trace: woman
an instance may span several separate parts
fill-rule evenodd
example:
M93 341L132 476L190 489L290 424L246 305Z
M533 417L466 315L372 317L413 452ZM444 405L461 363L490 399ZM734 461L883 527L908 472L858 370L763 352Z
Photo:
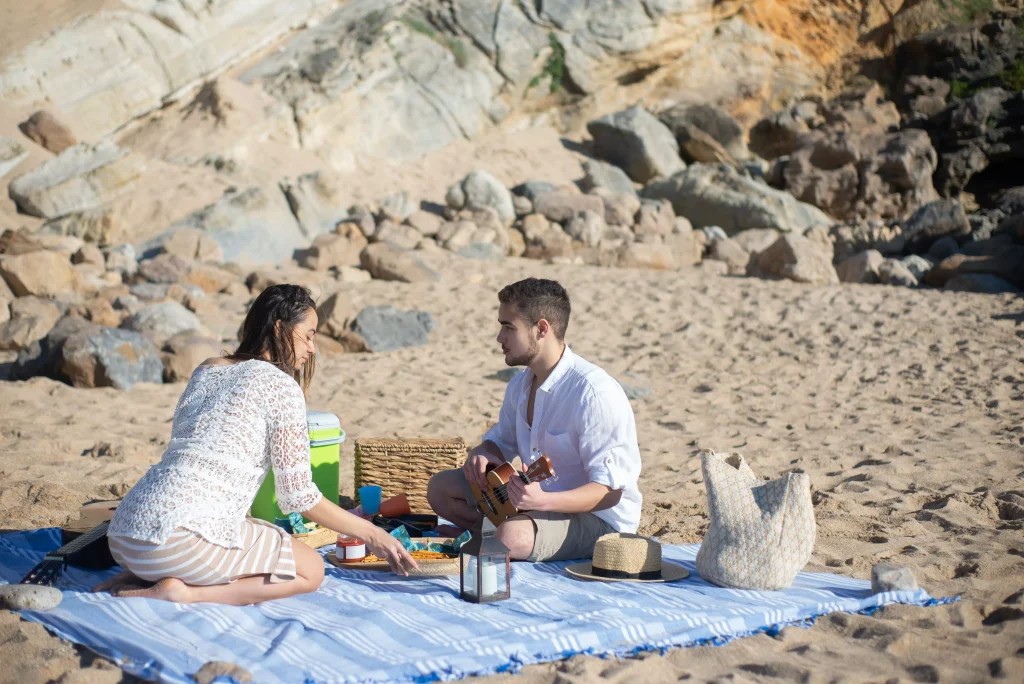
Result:
M317 317L308 289L292 285L275 285L263 291L248 310L238 351L228 357L208 359L195 370L175 410L170 443L162 457L128 493L115 512L107 534L112 555L126 572L93 588L122 596L142 596L184 603L201 602L247 605L317 590L324 577L322 557L277 526L245 516L268 470L273 469L278 503L283 512L297 512L320 525L365 540L371 553L387 557L394 572L405 574L417 564L397 540L365 520L347 512L322 496L312 481L304 393L313 376Z

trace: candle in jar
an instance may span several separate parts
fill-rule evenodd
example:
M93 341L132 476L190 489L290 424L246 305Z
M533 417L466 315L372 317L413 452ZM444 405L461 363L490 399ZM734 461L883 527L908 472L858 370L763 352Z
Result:
M497 567L493 563L489 562L481 565L481 596L487 596L495 594L497 590Z

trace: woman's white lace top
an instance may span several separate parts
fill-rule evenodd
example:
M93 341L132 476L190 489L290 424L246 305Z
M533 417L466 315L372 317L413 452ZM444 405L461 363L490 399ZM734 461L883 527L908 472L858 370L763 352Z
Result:
M162 544L177 527L193 531L211 543L233 548L240 547L241 529L248 510L269 469L273 468L278 506L286 513L307 511L323 497L312 481L304 395L295 380L268 362L253 360L229 365L201 367L194 372L176 407L170 442L161 459L133 487L116 510L107 534Z

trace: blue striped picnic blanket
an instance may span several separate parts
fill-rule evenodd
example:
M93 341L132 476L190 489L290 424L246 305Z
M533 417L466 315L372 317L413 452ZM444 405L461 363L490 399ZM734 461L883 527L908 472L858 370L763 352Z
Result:
M119 598L87 592L89 587L114 573L68 569L62 582L64 601L51 612L22 612L24 618L45 625L52 633L107 657L137 677L160 682L189 684L193 673L210 660L230 661L247 668L261 684L292 682L427 682L517 670L525 665L562 659L578 654L618 656L699 644L724 644L731 639L792 624L808 625L818 615L835 611L866 612L894 602L925 606L941 603L922 590L871 595L870 582L828 574L801 573L791 589L779 592L739 591L712 586L699 578L693 565L698 546L664 546L663 556L689 568L690 578L666 584L584 582L570 578L564 571L565 563L513 564L512 599L484 606L465 603L458 599L458 578L402 578L381 572L329 569L319 592L249 607L231 607L211 604L181 605L141 598ZM0 535L0 583L16 582L49 551L61 545L58 528Z

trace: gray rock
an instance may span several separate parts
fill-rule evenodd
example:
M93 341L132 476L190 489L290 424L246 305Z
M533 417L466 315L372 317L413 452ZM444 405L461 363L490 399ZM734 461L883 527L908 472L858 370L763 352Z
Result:
M132 192L144 169L144 162L130 154L128 149L119 147L112 142L106 140L94 145L84 144L76 145L45 161L27 173L12 180L8 188L10 196L22 213L42 218L56 218L74 212L96 208Z
M168 295L169 285L156 283L140 283L130 286L129 290L131 295L144 302L150 302L165 299Z
M456 253L463 258L486 261L501 262L505 260L505 254L501 247L493 243L487 243L473 242L461 249Z
M535 203L538 197L546 193L556 191L556 185L546 181L528 181L512 188L512 192L526 198Z
M462 190L465 196L465 203L461 208L476 211L489 207L495 210L502 222L508 225L515 219L515 210L510 193L507 188L490 173L483 170L475 170L466 176L461 182Z
M649 388L630 385L618 380L628 399L633 400L645 399L653 396L654 392L653 390Z
M781 236L780 232L774 229L749 229L736 234L731 237L753 257L762 252L772 245ZM716 227L711 227L721 232L721 236L724 236L724 231ZM709 243L714 240L709 240Z
M876 250L867 250L844 260L835 267L840 281L846 283L879 283L879 268L885 261L885 257Z
M832 226L829 232L834 245L835 257L836 261L842 261L858 253L868 250L876 250L888 257L902 255L904 248L904 242L901 230L898 225L891 226L880 220L872 219Z
M659 176L668 177L687 168L680 157L675 137L666 126L641 107L636 106L589 122L586 127L592 137L595 151L600 157L622 168L635 182L646 183Z
M340 221L348 216L346 206L349 200L341 189L329 181L326 175L318 171L300 176L296 179L285 178L280 183L280 187L285 196L290 209L305 236L311 239L318 235L331 232Z
M871 576L872 592L877 593L896 591L916 591L919 587L917 581L909 567L890 563L877 563L872 568Z
M206 663L194 674L193 679L199 684L212 684L218 679L228 678L237 684L250 684L253 680L252 674L244 668L231 662L223 661L210 661Z
M940 262L949 257L959 253L960 248L955 238L948 236L940 238L934 242L926 253L926 257L936 262Z
M799 201L787 192L776 190L765 184L743 176L734 167L718 164L693 164L688 169L669 178L648 184L642 192L643 197L670 200L676 214L688 218L695 227L720 226L730 235L752 228L773 228L783 232L803 232L814 226L830 226L835 222L817 207Z
M1011 283L995 275L983 273L968 273L949 279L943 288L950 291L969 292L988 294L1021 294L1020 290Z
M565 230L571 237L583 243L586 247L595 248L599 247L602 239L608 227L602 213L585 210L578 214L566 225Z
M910 287L917 287L919 283L918 279L914 275L901 261L894 259L886 259L878 268L878 273L879 281L883 284L895 286Z
M717 238L710 243L707 258L711 260L720 261L728 265L730 274L737 275L745 274L751 255L740 245L735 240L728 238Z
M200 330L204 327L193 313L177 302L171 301L164 301L150 304L128 319L122 324L122 328L144 334L158 340L164 340L180 333L193 330Z
M663 111L658 118L679 138L679 128L683 126L693 126L712 137L736 160L746 159L749 155L745 139L745 131L736 119L720 108L710 104L680 104Z
M581 212L586 211L603 214L605 203L599 196L571 193L562 191L545 193L534 200L534 211L545 216L548 220L563 224L568 222Z
M917 255L911 255L900 260L903 265L908 269L915 278L919 281L928 273L934 265L931 261L924 257Z
M139 382L162 383L163 367L158 350L152 342L137 332L122 329L102 328L97 332L83 331L67 339L61 350L58 371L62 377L75 387L114 387L118 389L127 389Z
M219 243L226 262L280 263L292 258L294 251L308 245L309 238L294 216L283 193L275 186L271 192L260 187L250 187L243 190L228 189L220 199L174 224L167 232L146 243L140 251L145 255L151 246L159 245L168 233L183 227L205 231Z
M382 219L387 219L397 223L401 223L418 210L418 203L411 199L405 190L390 194L381 201L380 206L380 214Z
M706 243L710 244L718 239L725 239L729 237L725 231L721 227L714 225L701 228L701 232L705 235ZM778 238L778 231L775 240L772 240L771 244L774 244Z
M138 265L135 248L130 244L125 244L111 248L106 252L105 263L106 270L119 273L126 277L131 277L138 271Z
M50 610L61 603L63 596L61 591L53 587L25 584L8 584L0 587L0 609L5 609L15 611L27 610L42 611Z
M21 143L12 138L6 137L0 137L0 179L13 170L30 155Z
M970 234L971 227L961 203L954 200L937 200L918 209L903 225L903 232L907 250L916 253L926 253L934 242L943 237L954 238Z
M783 236L770 247L759 255L756 265L760 274L792 280L797 282L821 284L831 284L840 282L832 263L832 255L815 241L802 235L788 234Z
M403 311L391 306L372 306L364 309L356 316L352 326L352 331L360 335L372 352L387 352L411 346L422 346L429 342L429 334L436 326L430 313L422 311Z
M595 188L605 188L613 192L638 195L629 177L623 170L614 165L596 160L585 160L582 165L585 174L582 184L582 189L588 192Z
M78 316L65 316L58 321L44 338L34 342L21 349L10 371L10 380L27 380L32 377L43 376L58 380L61 379L58 368L62 348L68 338L83 331L98 332L100 327Z
M172 284L181 281L191 268L190 262L177 255L171 254L162 254L153 258L142 261L138 266L138 275L155 284Z
M440 280L440 274L429 267L412 252L400 249L390 244L384 242L369 245L360 253L360 260L362 267L376 279L397 281L410 283Z

